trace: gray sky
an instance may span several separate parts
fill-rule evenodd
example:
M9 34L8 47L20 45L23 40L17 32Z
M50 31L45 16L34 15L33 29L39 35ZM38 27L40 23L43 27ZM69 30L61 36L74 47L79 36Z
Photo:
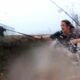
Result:
M58 14L58 8L55 7L57 6L55 6L48 0L0 0L0 23L2 23L6 25L8 25L15 28L15 30L28 34L40 34L53 33L58 30L59 30L60 21L63 19L69 19L64 13L60 13L60 11ZM65 9L68 10L68 7L71 6L71 3L75 3L76 10L77 12L79 8L78 8L77 4L80 4L80 1L76 0L54 0L55 2ZM78 1L77 3L75 2Z

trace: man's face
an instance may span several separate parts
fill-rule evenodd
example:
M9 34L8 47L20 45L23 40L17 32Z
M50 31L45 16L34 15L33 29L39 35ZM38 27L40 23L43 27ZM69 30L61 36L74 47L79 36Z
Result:
M64 34L65 32L65 34L69 32L69 28L65 22L61 22L61 29Z

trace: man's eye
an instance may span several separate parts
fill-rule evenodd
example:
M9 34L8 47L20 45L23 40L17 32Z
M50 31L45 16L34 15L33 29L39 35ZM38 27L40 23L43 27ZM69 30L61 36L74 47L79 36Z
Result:
M61 29L64 30L64 28Z

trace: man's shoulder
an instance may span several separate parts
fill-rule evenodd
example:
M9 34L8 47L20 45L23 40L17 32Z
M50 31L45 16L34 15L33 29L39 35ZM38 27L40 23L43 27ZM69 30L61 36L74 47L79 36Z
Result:
M55 34L59 35L62 34L62 31L58 31L53 34Z
M61 31L58 31L56 32L49 37L53 39L58 37L63 33Z

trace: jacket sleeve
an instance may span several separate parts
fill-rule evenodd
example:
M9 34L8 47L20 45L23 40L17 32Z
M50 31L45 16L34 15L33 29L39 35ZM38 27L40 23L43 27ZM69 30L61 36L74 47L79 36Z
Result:
M50 36L51 39L55 39L59 37L60 33L59 31L55 33Z

